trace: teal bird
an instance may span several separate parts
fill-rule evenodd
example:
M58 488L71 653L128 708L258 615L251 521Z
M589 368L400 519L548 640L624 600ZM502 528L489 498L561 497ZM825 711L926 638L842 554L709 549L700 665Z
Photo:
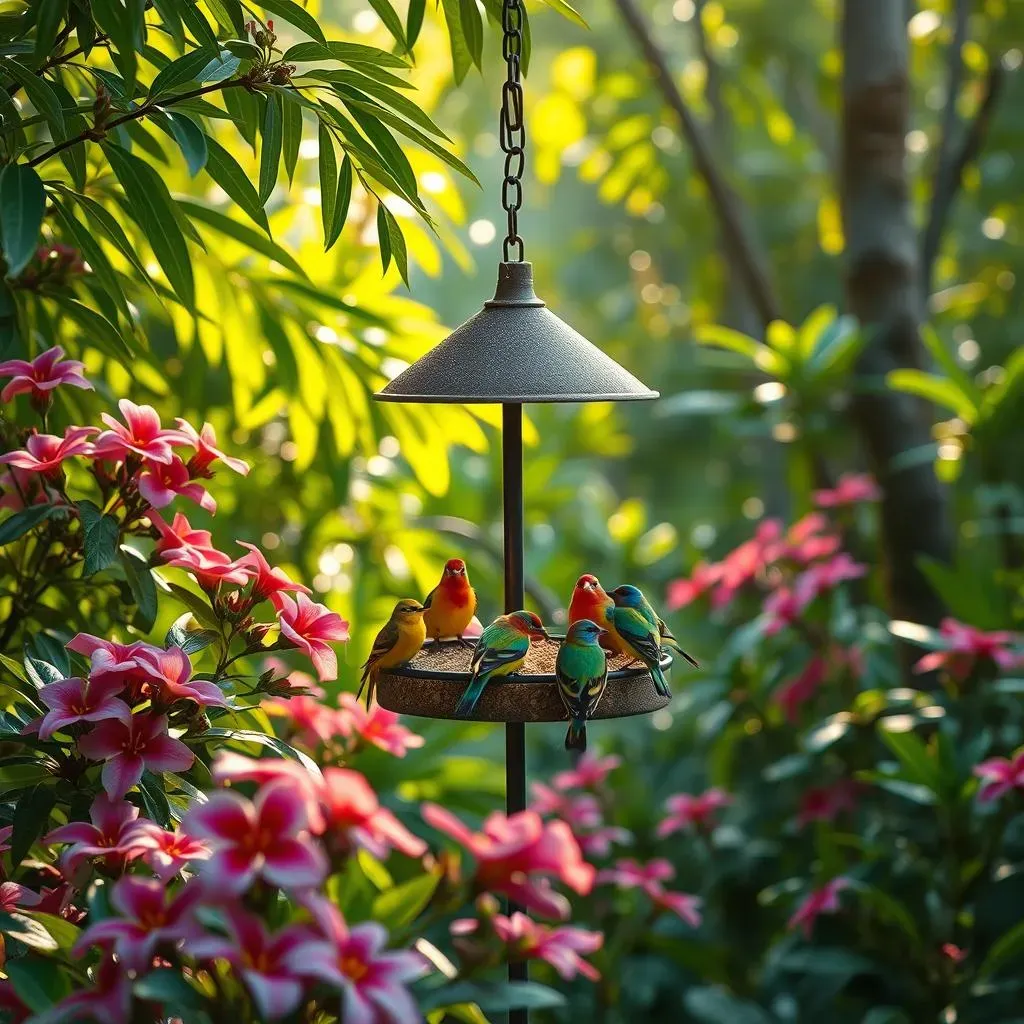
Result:
M485 688L491 679L508 675L518 670L522 665L530 646L531 640L548 640L548 636L539 617L532 612L520 610L498 618L484 629L477 642L471 661L472 678L456 708L456 714L460 717L467 717L472 714Z
M609 620L628 654L635 660L641 661L649 670L656 689L659 694L667 697L671 696L671 691L660 665L661 653L661 638L656 624L652 624L640 610L623 605L616 605L607 612Z
M585 751L587 742L586 721L592 717L605 691L608 672L606 655L599 642L606 631L589 619L581 619L571 624L557 654L555 672L560 696L568 714L569 724L565 739L565 750Z
M617 606L629 607L638 610L650 624L658 629L661 645L669 647L676 652L695 668L699 668L699 662L683 649L665 622L657 614L643 593L636 586L622 585L612 590L610 595Z

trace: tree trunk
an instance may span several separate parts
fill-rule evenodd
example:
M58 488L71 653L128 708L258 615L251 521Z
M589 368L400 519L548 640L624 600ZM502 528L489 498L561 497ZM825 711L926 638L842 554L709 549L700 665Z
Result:
M930 460L893 469L894 458L931 443L929 409L919 400L884 387L885 374L896 368L920 366L922 349L918 332L922 313L917 236L910 219L905 151L909 104L907 36L904 5L889 0L845 0L841 28L844 57L840 186L846 242L845 288L850 311L858 317L869 337L856 370L853 416L872 467L884 489L881 511L890 611L895 617L934 625L943 612L942 603L916 565L921 554L949 562L951 549L949 497L937 480Z

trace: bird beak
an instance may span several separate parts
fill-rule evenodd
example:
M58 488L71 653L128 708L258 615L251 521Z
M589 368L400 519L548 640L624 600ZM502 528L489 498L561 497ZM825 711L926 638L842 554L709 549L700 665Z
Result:
M599 639L608 635L608 630L599 627L597 634L597 638Z
M587 591L593 590L593 584L588 581L583 584L583 589Z

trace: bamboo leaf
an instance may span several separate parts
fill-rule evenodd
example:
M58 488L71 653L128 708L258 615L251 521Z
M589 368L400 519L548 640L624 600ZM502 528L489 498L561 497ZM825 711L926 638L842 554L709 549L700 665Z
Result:
M7 264L6 276L10 278L18 276L26 266L36 251L45 210L45 191L41 180L36 172L26 164L9 164L0 173L0 231L2 235L3 256Z
M482 61L483 31L482 21L476 0L459 0L460 23L469 53L473 62L480 69Z
M258 194L260 202L265 205L276 184L282 149L282 101L278 95L267 95L265 113L262 129L262 141L260 157L260 169Z
M298 4L288 0L260 0L260 6L275 15L284 19L322 44L327 46L327 41L320 26L314 17Z
M219 55L216 47L205 46L190 52L166 65L154 78L149 89L149 95L151 99L168 92L177 86L192 81L199 81L199 75Z
M38 76L20 63L9 58L3 58L0 62L0 69L22 87L33 105L46 119L56 140L63 139L65 132L65 125L61 103L58 95L44 78Z
M290 184L293 179L302 137L303 123L301 107L295 103L282 103L282 141L285 169Z
M406 27L406 36L407 48L411 51L420 34L423 22L425 10L425 0L410 0L407 14Z
M326 250L329 246L331 231L334 220L334 212L337 196L337 162L332 134L321 121L319 128L319 150L318 163L321 199L321 214Z
M409 51L401 19L397 13L391 5L390 0L369 0L371 6L389 32L403 49Z
M205 133L193 119L178 111L167 111L163 116L153 117L153 123L168 133L177 143L185 159L191 176L195 177L204 167L208 158L208 150Z
M408 66L408 62L404 59L379 48L363 44L335 41L325 44L306 42L297 44L289 48L283 55L283 60L287 62L305 62L323 60L334 60L344 63L359 61L381 67L404 68Z
M977 415L977 408L971 399L953 380L913 369L898 369L887 374L886 383L890 388L915 395L950 409L958 415L969 425L973 424Z
M350 203L353 180L352 166L350 158L346 155L343 160L338 178L337 191L334 204L330 230L325 238L325 251L329 250L336 242L345 224Z
M247 215L269 234L269 225L258 194L248 176L224 147L208 136L207 141L209 154L205 170L210 176Z

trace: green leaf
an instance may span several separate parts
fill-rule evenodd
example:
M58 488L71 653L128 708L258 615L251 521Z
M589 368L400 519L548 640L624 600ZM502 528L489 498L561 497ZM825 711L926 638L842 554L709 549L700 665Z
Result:
M970 375L963 369L933 327L929 324L923 324L920 329L920 335L924 346L945 374L976 407L980 407L983 395L981 390Z
M334 203L330 230L325 240L325 251L329 250L334 244L342 231L346 220L351 198L353 179L351 160L346 153L343 160L338 178L337 191Z
M34 1013L41 1013L60 1000L70 991L69 980L56 962L44 959L32 953L25 957L14 960L8 960L4 968L17 995Z
M972 401L953 380L913 369L900 369L889 372L886 377L886 383L890 388L906 393L913 394L950 409L969 425L974 424L977 414L977 408Z
M767 373L777 376L784 373L788 365L784 359L776 352L752 338L738 331L719 325L704 324L697 328L694 333L694 339L698 344L716 346L735 352L747 358L757 367Z
M45 117L51 128L55 141L62 139L65 133L65 124L60 98L45 79L39 76L20 63L9 58L3 58L0 62L0 71L8 75L24 89L27 96L37 111Z
M461 23L461 0L442 0L442 7L448 31L453 70L453 74L456 84L461 84L473 63L473 58Z
M867 333L862 331L854 318L847 316L840 316L831 320L812 340L812 345L806 361L807 368L812 375L845 372L864 345L867 339ZM801 329L801 336L807 325L806 320Z
M262 143L260 157L260 169L258 194L260 202L265 205L276 184L282 149L282 101L277 95L267 95L265 113L262 129Z
M138 552L126 545L122 545L118 556L125 573L126 579L133 596L137 610L134 624L144 632L148 632L154 624L158 608L158 601L156 587L147 560Z
M260 119L259 98L245 89L235 88L229 88L220 95L228 113L238 129L243 139L248 143L255 154L255 144Z
M199 81L198 75L210 65L211 61L218 57L218 50L214 47L205 46L190 52L166 65L154 78L149 89L149 95L151 99L168 92L177 86L188 82Z
M10 853L12 865L16 867L22 862L35 842L47 827L52 809L56 801L56 791L52 785L44 783L36 786L18 800L14 811Z
M723 988L709 986L699 987L695 986L685 990L684 1001L686 1009L695 1019L703 1024L772 1024L772 1017L758 1005L738 998Z
M124 189L130 212L139 225L178 298L186 308L194 309L194 283L190 259L185 239L175 215L174 203L165 183L156 170L118 145L105 143L103 148L114 172Z
M410 0L405 28L407 48L411 51L420 34L424 18L426 0Z
M223 44L224 48L231 54L243 60L261 60L263 55L262 49L255 44L247 40L241 39L228 39Z
M381 21L403 50L408 51L408 47L401 19L397 13L391 5L390 0L369 0L370 5L377 14Z
M284 19L322 44L327 46L327 41L320 26L314 17L302 7L290 0L260 0L260 6L275 15Z
M885 744L896 756L904 770L904 774L908 781L924 785L936 792L940 792L942 784L940 768L937 761L931 754L921 739L911 731L895 732L885 728L885 718L878 723L878 735Z
M387 217L387 213L384 203L379 203L377 213L377 224L378 240L382 269L382 273L386 273L392 258L391 237Z
M985 978L995 973L1004 965L1020 958L1024 953L1024 920L1009 929L993 944L978 971L979 977Z
M0 231L3 241L3 254L7 264L6 276L10 278L17 277L35 254L38 245L46 201L45 192L42 182L37 173L25 163L7 165L0 173Z
M242 59L226 50L222 50L217 54L198 73L197 80L201 82L212 83L222 82L230 78L239 68ZM237 91L237 89L226 89L225 94Z
M209 1002L205 996L190 985L177 969L159 969L152 972L134 982L133 991L136 998L159 1004L164 1011L202 1011L209 1008Z
M269 224L259 196L249 177L224 147L211 137L207 137L209 155L205 170L210 176L247 215L269 234Z
M69 654L63 642L45 632L35 632L26 643L26 649L30 651L36 659L47 663L59 673L59 678L67 678L70 674L71 663Z
M368 109L364 104L350 104L349 110L355 120L380 155L384 165L402 187L402 194L408 196L413 203L418 202L418 185L416 176L406 156L392 134L382 123L383 119L378 116L379 108Z
M135 247L130 241L115 217L95 200L82 194L66 190L64 194L81 207L86 221L107 238L140 274L140 279L150 283L149 277Z
M112 60L124 79L127 93L132 93L137 70L137 52L142 48L146 0L91 0L91 10L96 22L109 36L113 44L110 50Z
M170 829L172 825L171 809L166 795L161 777L147 770L143 774L139 783L139 787L146 815L165 829Z
M35 0L35 15L36 33L34 53L37 60L43 61L49 57L58 33L60 24L67 14L68 0Z
M175 583L166 584L170 590L189 610L200 624L205 627L219 632L219 622L208 601L202 596Z
M7 798L12 794L18 791L27 789L35 785L46 782L51 785L55 782L45 763L33 759L30 763L9 763L0 768L0 797Z
M459 0L460 21L464 38L472 60L477 67L481 67L483 39L483 26L476 0Z
M46 952L53 952L59 949L69 950L81 932L72 924L57 916L33 911L29 914L13 911L9 913L0 913L0 932L31 948Z
M94 310L82 303L63 294L54 294L53 299L80 327L89 344L118 360L131 359L135 354L135 350L129 345L116 325ZM112 338L116 344L111 343Z
M388 246L390 257L394 259L404 282L408 288L408 264L405 240L397 220L384 204L380 204L378 211L378 232L381 228L381 214L383 213L384 226L388 239ZM384 251L382 242L382 264L384 261Z
M84 539L84 559L83 574L88 576L100 571L114 562L116 558L120 527L115 518L102 512L96 504L86 499L76 503L82 524Z
M231 31L240 36L244 34L244 12L238 0L206 0L207 5L220 25L226 30Z
M221 233L230 237L278 263L305 279L306 275L300 264L284 249L265 236L217 211L191 200L179 200L180 207L191 218Z
M190 30L197 41L201 46L217 47L217 41L216 34L203 13L190 2L182 4L176 4L183 22Z
M303 127L302 110L298 104L282 102L282 139L285 169L290 184L293 179L302 137Z
M57 506L46 504L28 506L0 523L0 547L19 539L34 527L59 511Z
M80 929L73 924L59 916L32 910L31 915L33 921L43 927L56 944L56 948L65 951L70 950L77 940L80 934Z
M580 13L565 0L541 0L548 6L557 11L569 20L585 29L590 29L587 23Z
M454 1004L473 1003L486 1012L500 1013L513 1009L537 1010L566 1006L566 999L562 994L546 986L531 982L487 982L457 981L440 986L421 995L418 1001L421 1012L426 1012Z
M164 647L178 647L187 654L196 653L217 642L221 635L215 630L197 627L190 611L177 618L167 632L164 639Z
M286 62L307 62L323 60L334 60L344 63L358 61L382 67L405 68L409 65L406 60L379 48L363 44L335 41L324 44L309 42L296 44L285 51L282 59Z
M178 145L186 161L190 176L194 177L205 167L208 157L208 149L205 134L195 120L178 111L168 111L161 117L152 118L152 122L172 136Z
M275 736L250 730L239 730L219 728L209 728L199 740L216 739L224 739L263 746L288 759L298 761L316 778L322 777L320 768L312 758Z
M370 103L371 96L377 101L386 105L431 133L449 141L448 136L411 100L387 84L379 82L360 72L347 69L319 69L311 72L306 77L329 82L338 87L347 87L338 90L343 99L352 96Z
M0 664L10 672L20 681L24 683L28 683L28 678L22 665L7 655L0 654Z
M321 199L321 214L325 243L325 252L329 248L331 232L334 221L334 210L337 199L337 161L332 134L321 120L319 124L318 134L319 144L318 165Z
M381 922L392 932L410 925L420 914L427 905L437 888L439 880L435 874L422 874L400 885L389 888L380 894L374 901L372 912L373 919Z

